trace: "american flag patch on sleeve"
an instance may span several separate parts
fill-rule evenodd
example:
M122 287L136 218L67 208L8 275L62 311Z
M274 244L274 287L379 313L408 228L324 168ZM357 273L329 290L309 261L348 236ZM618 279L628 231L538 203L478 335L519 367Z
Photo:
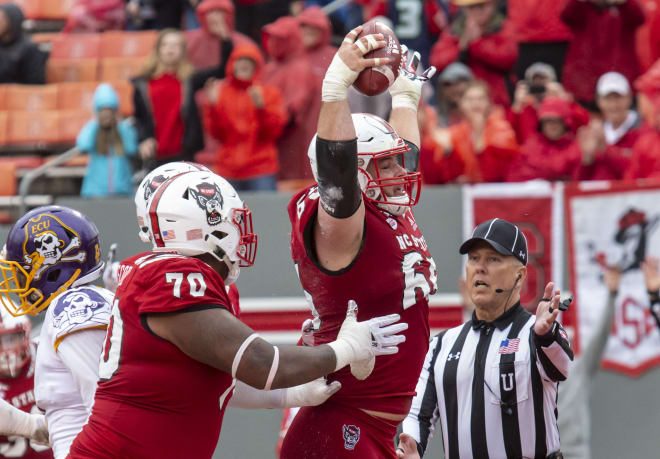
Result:
M520 339L518 338L514 338L510 339L508 338L501 341L498 352L500 354L509 354L517 352L518 350Z
M163 231L162 232L163 240L171 240L176 238L174 230L165 230Z

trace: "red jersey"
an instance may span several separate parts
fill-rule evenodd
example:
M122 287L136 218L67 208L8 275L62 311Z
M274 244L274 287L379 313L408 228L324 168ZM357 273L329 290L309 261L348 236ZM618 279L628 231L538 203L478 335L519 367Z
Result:
M343 387L332 397L333 401L358 408L405 415L409 409L428 346L429 338L428 311L428 296L435 292L437 283L436 269L424 239L410 211L401 216L393 216L365 199L365 224L363 245L352 265L338 272L330 272L322 268L313 258L313 250L310 243L319 203L318 187L313 186L295 195L288 207L292 227L291 250L301 283L313 313L320 321L320 329L314 333L314 344L324 344L335 340L346 313L348 301L354 299L358 306L358 320L363 321L378 316L396 313L401 315L401 321L409 324L405 343L400 344L398 354L378 357L372 374L364 382L354 378L347 367L329 376L328 380L339 380Z
M172 344L150 332L144 315L150 313L163 313L221 306L235 315L221 277L208 265L197 259L170 253L151 253L138 254L121 262L118 273L118 285L99 370L99 381L91 416L71 447L71 458L196 458L211 457L218 443L224 411L234 386L232 376L189 357Z
M6 378L0 377L0 397L14 406L26 412L38 413L40 412L35 404L34 389L34 367L36 351L35 346L33 346L31 359L24 367L20 374L14 378ZM10 437L0 436L0 458L46 459L53 459L53 454L48 446L35 444L32 440L22 437Z

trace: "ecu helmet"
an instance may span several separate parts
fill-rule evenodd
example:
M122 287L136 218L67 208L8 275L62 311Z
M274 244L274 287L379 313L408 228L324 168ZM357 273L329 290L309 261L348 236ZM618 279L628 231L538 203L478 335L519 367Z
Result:
M206 166L192 162L180 161L182 162L173 162L162 165L152 171L144 177L138 187L134 198L139 229L139 237L141 241L146 243L153 242L149 238L149 232L146 224L147 216L147 202L152 195L158 188L161 185L171 177L184 173L196 171L202 171L211 172Z
M80 212L63 206L47 206L34 209L19 219L10 230L5 246L6 252L4 259L0 261L0 302L13 317L26 314L35 315L48 307L53 299L67 289L87 284L97 279L102 273L104 264L101 258L98 229L93 222Z
M405 169L405 154L411 150L406 143L385 120L375 115L364 113L351 114L357 137L358 175L359 184L367 199L373 202L383 209L394 215L402 215L408 208L412 207L418 203L421 187L421 173L406 170L406 174L395 177L381 177L377 160L385 157L396 156L397 162ZM318 181L316 153L316 134L308 147L308 155L314 178ZM398 196L386 196L385 187L401 186L405 189L405 194ZM368 166L373 160L376 172L373 176L367 170Z
M227 265L229 272L224 284L231 285L238 277L241 267L250 267L254 262L257 246L257 236L253 231L251 213L234 189L225 179L211 172L190 172L170 178L153 194L148 203L148 217L147 224L150 235L154 243L154 251L173 251L183 255L192 256L208 253Z

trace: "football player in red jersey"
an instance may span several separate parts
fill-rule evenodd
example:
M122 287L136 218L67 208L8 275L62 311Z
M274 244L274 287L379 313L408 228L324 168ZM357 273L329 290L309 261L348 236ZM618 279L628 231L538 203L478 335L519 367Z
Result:
M337 339L327 345L312 348L273 346L236 318L224 286L236 281L241 266L250 266L254 261L257 239L252 230L251 213L227 181L210 172L192 172L172 177L160 186L149 200L147 224L154 242L154 250L125 259L118 269L118 284L111 321L100 363L99 382L90 418L70 449L71 458L154 458L210 458L218 442L223 414L237 380L258 389L292 388L280 393L284 399L298 398L300 386L352 363L367 376L375 356L395 353L405 337L395 334L408 328L404 323L391 325L400 317L395 314L357 323L355 302L351 302Z
M36 346L30 339L31 324L26 317L12 317L0 307L0 458L52 459L53 455L48 445L48 434L45 418L39 411L35 404L34 387L34 369Z
M327 71L323 84L321 110L316 138L312 140L309 151L311 166L318 184L295 195L288 208L292 227L292 254L304 292L311 306L317 328L314 334L314 345L331 342L340 331L345 301L354 297L360 306L358 317L366 319L383 314L398 314L410 325L398 354L379 358L370 378L361 382L362 368L345 368L328 376L328 380L339 380L343 387L321 406L301 408L294 418L284 439L280 455L281 459L342 458L396 458L393 442L397 426L408 412L428 346L428 296L436 291L437 276L434 262L410 209L418 201L420 176L416 171L420 141L417 112L422 82L434 73L433 67L419 77L415 75L419 55L403 56L400 75L389 90L392 96L391 125L376 116L365 114L351 115L345 93L363 68L385 64L382 59L364 59L365 53L387 45L380 33L355 40L361 30L360 26L347 35Z

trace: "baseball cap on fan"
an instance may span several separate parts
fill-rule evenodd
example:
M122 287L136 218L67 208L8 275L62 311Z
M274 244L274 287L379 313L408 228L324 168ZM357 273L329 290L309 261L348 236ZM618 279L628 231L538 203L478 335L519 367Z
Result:
M605 96L609 94L614 93L624 96L628 95L631 91L629 83L625 76L617 72L607 72L600 77L597 83L596 90L598 96Z
M503 219L496 218L484 222L478 225L474 230L471 238L465 241L461 246L459 250L460 254L467 254L475 243L479 241L485 241L497 252L505 256L512 256L519 260L523 265L527 265L527 242L524 235L517 226Z

